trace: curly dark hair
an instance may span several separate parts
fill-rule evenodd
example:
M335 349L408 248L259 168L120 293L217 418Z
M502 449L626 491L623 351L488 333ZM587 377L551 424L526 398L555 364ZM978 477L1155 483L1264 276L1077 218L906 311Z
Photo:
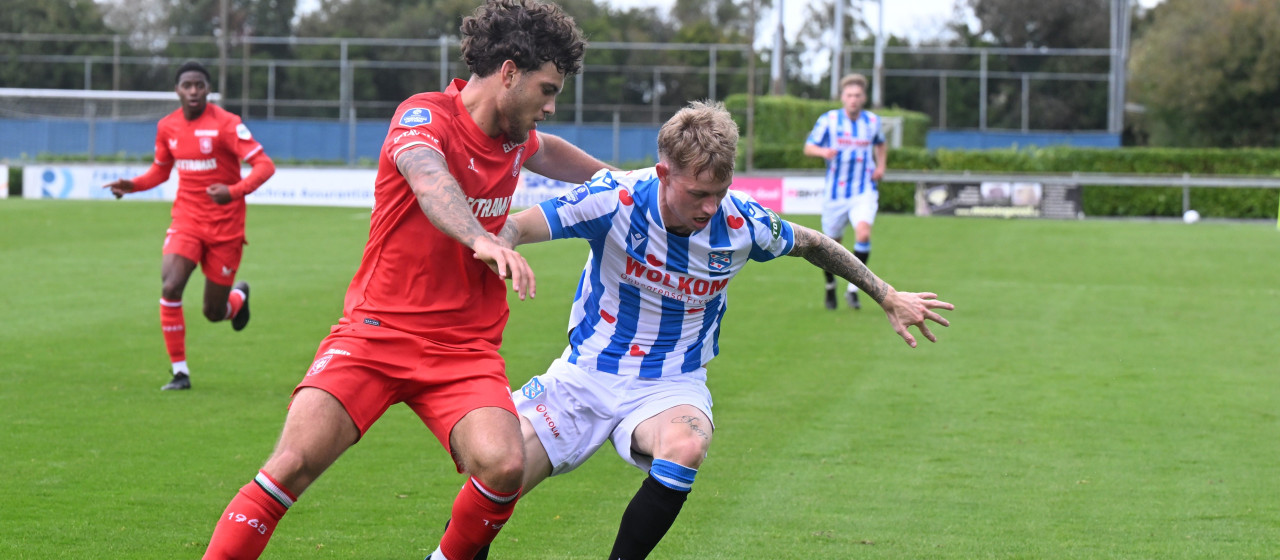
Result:
M533 0L489 0L462 21L461 30L463 38L461 42L462 59L476 76L485 77L497 71L505 60L512 60L521 71L533 71L550 61L565 75L573 75L580 71L585 47L583 35L572 18L554 3L544 3Z

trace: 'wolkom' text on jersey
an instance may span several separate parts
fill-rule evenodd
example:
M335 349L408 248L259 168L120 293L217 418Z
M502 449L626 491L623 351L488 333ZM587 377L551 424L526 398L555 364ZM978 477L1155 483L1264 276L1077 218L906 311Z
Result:
M876 184L871 178L876 166L873 147L885 142L881 127L881 119L871 111L861 110L857 119L851 119L843 108L829 111L818 118L806 142L823 148L835 148L838 152L835 158L828 160L825 200L840 200L878 191Z
M659 212L659 180L653 168L624 173L602 170L587 183L562 196L541 203L553 239L576 237L588 240L591 250L577 289L568 326L570 343L565 358L581 367L604 372L652 378L690 372L706 373L702 367L717 354L719 329L727 307L727 284L748 260L767 261L787 253L795 246L792 226L745 194L731 189L706 227L686 237L667 232Z

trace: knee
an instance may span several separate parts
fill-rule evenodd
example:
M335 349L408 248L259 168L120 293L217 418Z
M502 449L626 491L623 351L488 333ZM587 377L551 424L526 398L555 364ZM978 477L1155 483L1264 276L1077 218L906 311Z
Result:
M268 460L263 470L275 480L296 495L300 495L302 491L306 489L310 481L318 477L322 469L318 469L306 459L305 455L297 450L283 447L276 450Z
M479 480L486 486L500 492L512 492L517 490L521 487L524 477L524 455L523 448L518 446L508 447L491 447L475 450L462 461L464 470Z
M695 469L699 467L705 458L709 445L709 440L695 437L680 437L663 443L659 453L655 454L655 458L661 459L687 467Z

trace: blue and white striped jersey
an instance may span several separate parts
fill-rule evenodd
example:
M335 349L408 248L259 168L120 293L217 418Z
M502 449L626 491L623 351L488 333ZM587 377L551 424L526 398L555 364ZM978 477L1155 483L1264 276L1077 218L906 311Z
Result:
M885 143L879 116L863 109L856 120L850 119L844 109L836 109L827 112L818 118L806 142L825 148L835 148L840 153L829 161L826 176L826 200L839 200L877 191L876 183L870 178L876 167L873 146Z
M793 227L744 193L730 190L707 227L686 237L666 232L659 210L660 183L654 168L628 172L599 171L591 180L560 197L540 204L553 239L574 237L587 239L591 250L577 288L568 326L570 343L564 358L578 366L605 372L650 378L699 371L718 353L718 334L727 306L726 285L749 260L767 261L787 253L794 247Z

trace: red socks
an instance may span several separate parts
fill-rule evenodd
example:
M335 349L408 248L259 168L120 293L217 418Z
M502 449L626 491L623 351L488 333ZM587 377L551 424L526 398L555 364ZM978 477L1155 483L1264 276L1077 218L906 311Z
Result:
M225 319L232 319L240 310L243 304L246 295L239 289L233 289L230 293L228 299L228 310Z
M511 516L519 495L519 490L511 493L499 493L487 488L473 477L467 481L454 502L450 521L441 540L440 551L449 559L472 559L480 549L492 542L502 527Z
M253 481L241 488L229 504L216 526L203 560L250 560L258 558L267 544L279 521L296 499L294 495L276 483L264 472L260 471Z
M185 324L181 301L169 301L162 298L160 302L160 316L162 329L166 347L171 362L180 362L185 361Z

